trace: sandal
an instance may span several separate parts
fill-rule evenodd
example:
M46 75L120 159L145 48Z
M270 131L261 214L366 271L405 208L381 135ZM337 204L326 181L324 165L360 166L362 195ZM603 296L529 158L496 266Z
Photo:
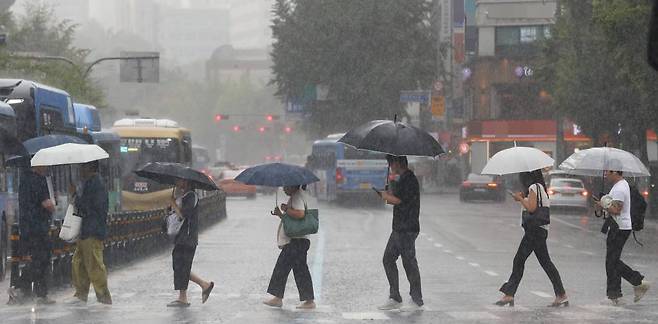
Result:
M208 300L209 296L212 291L214 287L214 282L211 281L209 287L206 289L202 291L202 303L204 303Z
M174 307L181 308L185 308L190 306L190 302L186 303L179 300L175 300L167 304L167 307Z

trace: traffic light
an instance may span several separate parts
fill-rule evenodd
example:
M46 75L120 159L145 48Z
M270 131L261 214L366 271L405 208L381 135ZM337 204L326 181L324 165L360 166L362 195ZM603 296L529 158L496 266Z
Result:
M272 115L270 114L266 116L266 120L269 122L271 122L275 120L279 120L280 118L280 116L278 115Z
M221 122L222 120L226 120L230 118L228 117L230 116L221 114L216 114L214 118L215 122Z
M285 133L289 133L288 134L292 132L292 128L288 126L284 128Z
M260 133L264 133L267 129L267 127L261 127L263 126L259 127L259 129L258 129Z
M233 131L235 132L239 132L241 129L242 128L238 125L234 125L233 127Z

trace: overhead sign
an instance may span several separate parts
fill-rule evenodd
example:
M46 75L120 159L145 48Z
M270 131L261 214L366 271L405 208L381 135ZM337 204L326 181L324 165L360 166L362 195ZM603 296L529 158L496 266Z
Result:
M120 82L133 82L142 83L144 82L155 83L159 82L159 52L132 52L122 51L120 56L126 59L121 59L120 64Z
M289 113L303 113L304 111L304 106L301 100L289 100L286 105L286 112Z
M409 91L401 91L400 96L400 102L403 103L419 102L420 103L429 103L430 99L430 92L425 90L411 90Z

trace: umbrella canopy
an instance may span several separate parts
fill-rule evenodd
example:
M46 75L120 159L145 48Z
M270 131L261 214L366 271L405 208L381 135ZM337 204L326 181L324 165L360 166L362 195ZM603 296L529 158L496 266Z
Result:
M109 154L96 144L85 144L67 143L39 150L31 160L31 166L48 166L72 164L85 163L108 158Z
M598 147L579 151L573 154L562 163L559 168L571 174L587 176L601 176L603 171L611 170L614 171L623 171L625 176L640 177L648 177L650 174L645 165L633 154L623 150L607 147Z
M67 135L46 135L29 139L23 142L23 144L27 150L30 155L34 155L40 150L46 148L57 146L63 144L72 143L83 144L87 144L89 143L78 137Z
M308 169L298 166L280 163L271 163L269 164L264 164L252 167L245 170L236 177L235 180L249 185L255 185L275 187L303 185L319 181L319 179Z
M367 150L401 156L405 155L414 156L426 156L435 157L445 152L435 138L431 136L428 132L402 122L396 122L388 120L374 120L353 129L344 135L339 141L358 149Z
M212 190L219 190L216 184L208 176L201 172L193 169L179 163L157 162L153 162L147 164L139 170L135 171L136 174L141 177L150 179L162 184L166 184L175 185L177 179L181 179L186 180L191 182L193 188L211 191Z
M503 150L495 154L488 162L482 171L481 174L498 175L511 174L515 173L528 172L552 166L556 161L545 153L538 149L529 147L515 147Z

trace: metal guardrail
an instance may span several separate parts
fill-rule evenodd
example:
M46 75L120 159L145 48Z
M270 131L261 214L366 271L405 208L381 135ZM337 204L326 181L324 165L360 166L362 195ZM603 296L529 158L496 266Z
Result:
M105 241L104 258L106 266L118 265L139 259L171 245L170 241L164 231L165 218L167 214L165 208L147 211L133 211L116 213L108 215L108 235ZM75 248L75 244L70 244L58 238L61 220L51 228L50 234L53 244L51 264L48 281L50 286L60 286L70 284L71 276L71 262ZM215 192L203 195L199 202L199 213L200 229L204 229L226 217L226 197L224 192ZM29 256L25 255L19 235L18 224L11 225L10 244L11 255L8 259L11 271L10 282L10 287L16 287L22 270L31 260Z

